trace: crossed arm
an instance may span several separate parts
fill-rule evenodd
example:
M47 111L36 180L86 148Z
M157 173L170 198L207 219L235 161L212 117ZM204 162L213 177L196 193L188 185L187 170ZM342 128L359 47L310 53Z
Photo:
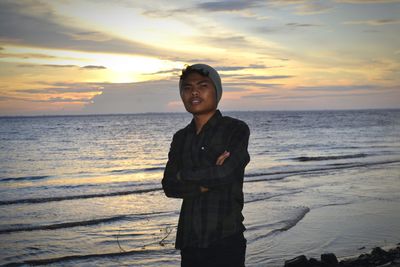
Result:
M230 152L229 152L225 150L217 159L216 164L216 166L222 166L225 160L226 159L230 156ZM207 192L210 190L206 187L202 186L200 186L200 192L203 193Z
M238 128L233 134L227 149L217 159L214 166L193 170L186 169L178 166L178 153L179 149L175 135L171 145L171 149L169 153L169 159L164 174L162 183L165 194L169 197L182 198L194 197L209 191L210 189L225 185L233 182L233 174L237 167L244 168L249 161L249 156L247 150L249 131L247 124Z

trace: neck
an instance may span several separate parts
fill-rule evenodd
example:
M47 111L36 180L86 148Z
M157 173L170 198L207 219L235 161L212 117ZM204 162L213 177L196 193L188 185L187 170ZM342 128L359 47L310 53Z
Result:
M196 128L196 132L198 135L205 124L206 124L211 117L215 114L216 110L212 110L214 111L204 114L193 114L193 116Z

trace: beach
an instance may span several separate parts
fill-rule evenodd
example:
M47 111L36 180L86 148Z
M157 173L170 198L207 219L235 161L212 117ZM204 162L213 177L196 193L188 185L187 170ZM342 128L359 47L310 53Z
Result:
M161 189L161 180L173 132L191 122L188 114L173 113L169 114L144 114L35 117L0 117L0 241L0 265L46 264L52 266L179 266L180 256L174 245L181 200L166 198ZM357 257L379 247L384 249L395 248L400 241L400 131L400 110L361 110L353 111L231 112L222 114L239 118L247 122L251 131L249 147L251 161L246 169L244 185L245 205L243 212L245 219L247 245L246 266L283 266L286 261L302 255L320 260L321 254L334 253L339 260Z

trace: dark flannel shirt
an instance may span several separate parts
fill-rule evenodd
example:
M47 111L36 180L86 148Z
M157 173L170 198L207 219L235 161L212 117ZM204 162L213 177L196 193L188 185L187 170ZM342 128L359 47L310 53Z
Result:
M225 238L244 231L242 210L244 202L243 195L243 182L245 166L249 163L250 159L248 152L249 127L242 121L224 116L217 110L210 120L204 126L197 135L194 120L187 126L175 133L170 149L162 183L166 197L183 198L176 240L176 248L180 249L190 247L205 248ZM217 158L226 150L231 154L220 167L216 165ZM200 192L200 186L207 187L209 192Z

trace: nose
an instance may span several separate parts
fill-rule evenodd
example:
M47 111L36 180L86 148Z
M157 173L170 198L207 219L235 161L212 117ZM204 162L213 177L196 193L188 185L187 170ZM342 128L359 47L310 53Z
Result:
M194 86L191 91L192 96L198 96L199 94L198 88L195 86Z

